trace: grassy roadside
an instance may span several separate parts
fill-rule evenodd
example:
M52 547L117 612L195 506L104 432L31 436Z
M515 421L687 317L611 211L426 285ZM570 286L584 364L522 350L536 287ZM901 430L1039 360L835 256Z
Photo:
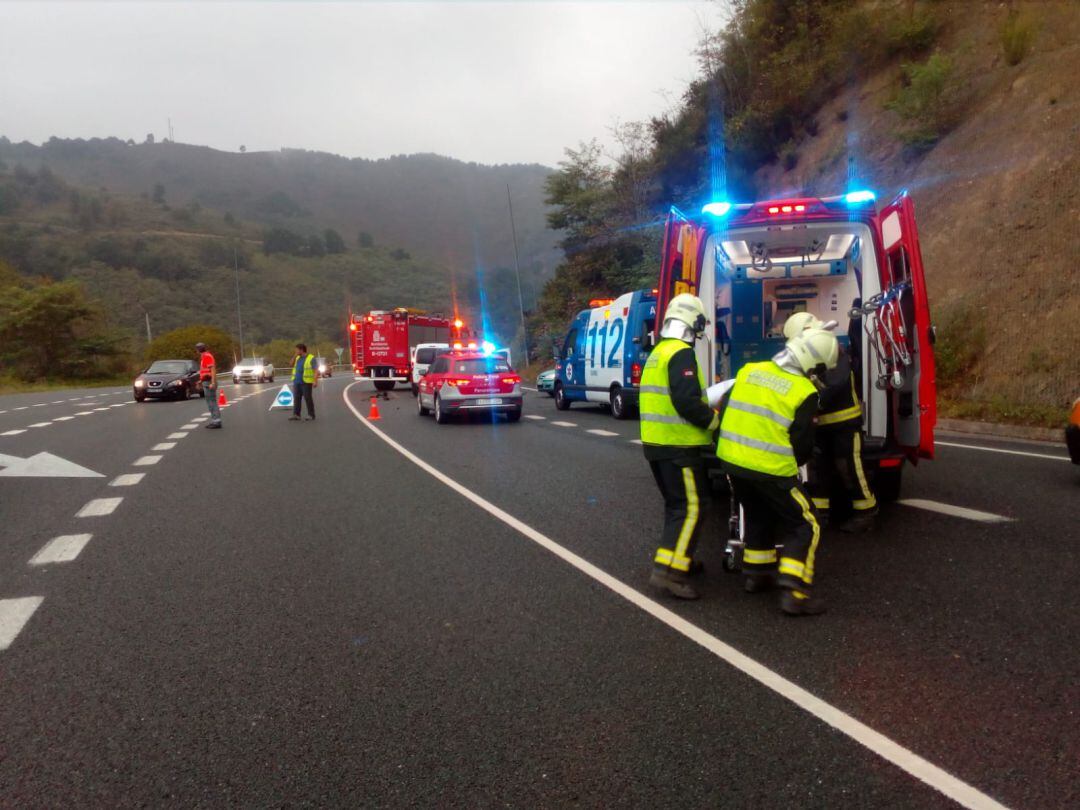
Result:
M979 400L953 399L939 395L938 404L939 417L1014 425L1054 428L1062 428L1067 423L1069 410L1065 405L1059 408L1045 405L1009 403L1003 399Z
M48 379L31 382L26 382L10 376L0 376L0 395L49 391L57 390L125 386L130 385L133 375L123 375L109 378L101 378L82 380L54 380Z

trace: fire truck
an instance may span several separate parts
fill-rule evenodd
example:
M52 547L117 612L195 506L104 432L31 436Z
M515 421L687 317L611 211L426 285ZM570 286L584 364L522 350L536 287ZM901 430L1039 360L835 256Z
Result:
M770 200L746 204L711 202L693 216L672 207L665 224L656 312L662 313L673 296L686 291L699 296L713 316L705 339L697 341L696 352L708 384L733 377L744 363L766 360L783 348L783 323L794 312L807 311L824 321L836 321L838 339L851 353L864 408L864 459L875 480L877 496L887 501L898 497L903 463L933 458L936 415L934 340L913 204L906 191L879 209L872 191L854 191L841 196ZM662 318L656 318L655 341Z
M411 348L421 343L453 343L468 339L470 332L461 318L447 318L404 308L396 308L388 311L382 310L350 314L349 343L353 368L356 375L372 379L378 391L391 391L397 382L411 382Z

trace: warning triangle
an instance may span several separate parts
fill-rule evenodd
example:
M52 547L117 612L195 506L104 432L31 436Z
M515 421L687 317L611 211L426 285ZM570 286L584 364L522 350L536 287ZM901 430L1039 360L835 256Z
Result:
M282 388L271 405L269 411L278 408L291 408L293 404L293 394L289 386L286 383Z

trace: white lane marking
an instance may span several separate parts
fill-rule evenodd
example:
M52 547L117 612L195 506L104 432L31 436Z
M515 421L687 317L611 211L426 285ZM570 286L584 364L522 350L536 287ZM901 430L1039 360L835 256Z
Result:
M184 432L176 432L170 434L165 438L170 439L182 439L189 435L188 433Z
M0 410L0 414L3 414L7 412L6 408L5 410Z
M166 451L172 449L176 446L176 442L163 442L151 447L152 451Z
M185 424L179 429L184 430L190 430L194 429L198 427L198 424L191 423L189 424Z
M631 439L630 442L631 443L638 445L642 445L644 444L642 440L638 439Z
M609 431L601 429L590 429L585 432L590 434L607 437L617 436L621 435L616 432Z
M924 499L899 499L897 503L933 512L962 518L979 522L991 523L1000 522L1014 522L1013 518L1002 516L995 514Z
M14 641L27 622L43 601L45 597L35 596L0 600L0 651L6 650Z
M576 427L578 424L569 422L562 421L552 421L551 424L556 426L563 427Z
M51 404L61 404L66 400L58 400L56 401L52 401Z
M132 474L123 474L118 476L108 484L112 487L131 486L140 483L145 476L145 473L136 473Z
M197 417L193 419L192 420L192 421L197 422L207 421L209 418L208 414L203 416Z
M92 415L93 411L82 411L74 414L74 416L78 417L79 416Z
M935 446L941 446L968 449L1014 455L1054 460L1065 461L1071 461L1068 457L1064 456L1036 453L999 448L995 448L955 443L945 442L935 440Z
M64 535L54 538L43 547L30 559L28 564L33 566L66 562L76 559L81 551L90 540L93 534L86 534Z
M13 429L0 433L0 436L9 436L18 435L26 432L26 429Z
M76 398L71 398L66 401L72 402L77 401L78 401L83 398L81 397L74 397Z
M53 423L51 422L41 422L32 424L28 427L33 428L40 428L49 426Z
M536 392L538 392L538 389L525 386L521 386L522 389L525 390Z
M21 406L13 409L15 411L19 411L28 409L31 406Z
M1005 810L1005 806L937 766L749 657L591 563L498 507L421 459L362 416L348 398L349 385L343 390L343 399L356 418L379 438L407 459L439 481L491 515L634 605L792 703L961 805L974 810Z
M110 408L107 407L98 407L93 410L99 412L106 411Z
M162 459L162 455L147 455L140 458L133 462L133 466L149 466L157 464Z
M49 403L37 403L39 404L36 404L32 407L44 407Z
M109 406L110 408L121 407L125 404L128 404L126 403L116 403Z
M104 498L94 499L88 502L75 516L80 518L106 516L112 513L124 498L118 497L114 498Z
M526 419L537 420L546 420L546 417L538 415L526 414L525 417Z
M60 416L62 417L56 417L53 421L59 422L72 420L76 417L72 416Z

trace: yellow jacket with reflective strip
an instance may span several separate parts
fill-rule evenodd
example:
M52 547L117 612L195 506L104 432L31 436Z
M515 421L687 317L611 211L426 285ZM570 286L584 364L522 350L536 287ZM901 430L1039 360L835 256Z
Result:
M785 371L771 361L744 365L737 375L721 423L717 455L722 460L742 468L778 477L793 477L797 475L798 467L789 432L797 411L807 398L817 393L813 384L805 377Z
M689 348L685 342L671 337L660 341L651 352L644 366L639 388L639 402L641 439L644 444L682 447L711 445L711 430L692 424L679 415L672 401L669 376L669 364L675 353ZM703 374L698 363L697 378L699 387L703 388Z
M302 371L302 381L305 383L315 383L314 355L308 354L303 358L304 363ZM301 358L297 358L297 362L294 365L294 377L295 375L295 368Z

